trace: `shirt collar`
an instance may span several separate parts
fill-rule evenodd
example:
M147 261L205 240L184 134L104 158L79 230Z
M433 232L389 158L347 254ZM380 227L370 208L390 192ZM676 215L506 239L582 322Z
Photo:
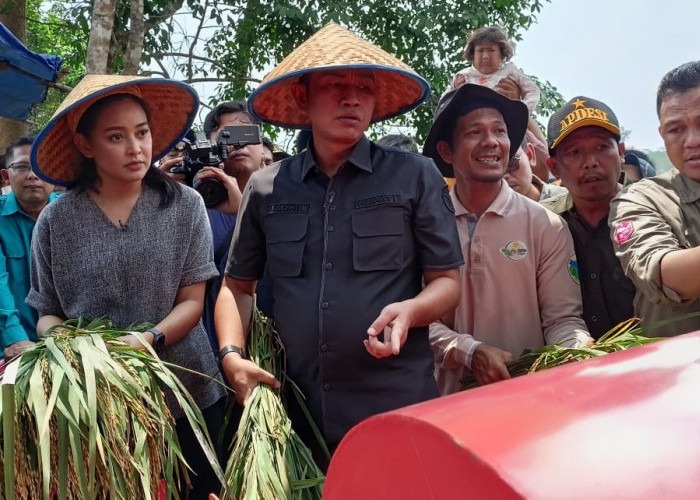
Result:
M508 184L501 179L501 187L497 196L484 213L491 212L504 217L510 210L513 204L515 193L508 185ZM450 194L455 210L455 215L458 217L463 215L467 215L471 213L461 203L456 193L456 185L452 190Z
M21 212L21 208L18 203L14 194L15 193L10 192L6 196L5 204L4 204L1 215L6 216L12 215L18 212Z
M348 164L351 164L360 169L370 173L373 172L371 160L371 144L364 134L354 147L347 161ZM318 167L313 154L313 137L309 141L308 146L304 154L302 163L301 176L302 181L306 179L311 171Z
M12 191L5 196L5 203L0 214L0 216L7 216L12 215L16 213L21 213L26 216L29 217L22 209L17 201L16 197ZM61 195L58 193L50 193L47 203L49 203L59 197Z
M700 183L680 173L681 174L675 176L674 181L678 191L680 199L687 204L696 202L700 197Z

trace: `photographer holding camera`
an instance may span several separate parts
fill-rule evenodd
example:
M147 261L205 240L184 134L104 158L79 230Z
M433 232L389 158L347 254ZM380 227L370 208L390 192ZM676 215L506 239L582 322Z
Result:
M204 166L196 175L197 180L215 179L225 187L228 197L223 203L207 210L213 237L215 262L222 277L231 242L242 192L252 173L264 166L263 147L261 143L247 145L237 149L231 146L227 148L227 152L222 168L211 166ZM245 102L239 101L219 103L204 119L204 131L207 138L213 145L219 142L220 133L227 127L246 125L259 125L259 122L248 114ZM213 310L221 284L221 277L211 280L207 285L203 315L203 322L213 348L219 350L214 327ZM258 288L260 310L269 314L271 307L266 307L270 302L271 293L263 280Z

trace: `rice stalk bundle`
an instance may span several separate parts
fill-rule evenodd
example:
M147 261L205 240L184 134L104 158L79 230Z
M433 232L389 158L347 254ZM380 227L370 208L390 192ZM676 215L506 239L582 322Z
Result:
M10 363L3 374L1 383L0 418L2 425L0 432L0 497L8 499L158 499L161 475L165 479L169 497L178 498L177 485L190 483L178 442L173 418L167 406L160 385L171 389L188 418L210 460L220 472L200 411L179 380L147 345L150 354L127 345L117 338L133 332L113 329L109 321L99 320L86 324L85 320L70 320L54 328L32 348Z
M227 464L225 475L229 489L237 499L310 500L321 499L322 487L325 477L313 459L312 454L293 429L279 393L266 385L260 384L253 391L246 404L240 421L232 454ZM273 374L279 379L282 373L278 361L283 355L282 347L270 321L255 308L248 341L248 352L251 361Z
M588 347L565 347L558 345L547 345L535 350L525 352L517 359L506 364L511 377L524 375L574 362L601 356L614 352L627 349L646 344L663 340L663 337L647 337L642 335L645 331L638 318L631 318L617 325ZM463 377L460 381L464 389L477 387L476 378L470 373Z

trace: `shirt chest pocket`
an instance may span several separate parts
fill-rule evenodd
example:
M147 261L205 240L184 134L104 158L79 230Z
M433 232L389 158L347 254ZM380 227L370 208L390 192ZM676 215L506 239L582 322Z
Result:
M24 258L28 251L21 242L13 241L9 241L3 249L7 258L16 259L20 259Z
M295 277L300 275L302 266L303 256L308 228L308 214L286 214L269 216L265 221L265 226L268 269L272 277Z
M352 213L353 247L353 266L356 271L375 271L400 269L403 262L404 253L403 242L404 229L403 210L398 207L385 207L383 208Z

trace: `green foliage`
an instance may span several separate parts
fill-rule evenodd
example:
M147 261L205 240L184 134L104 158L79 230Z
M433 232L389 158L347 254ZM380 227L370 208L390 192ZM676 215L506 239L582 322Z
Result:
M507 30L514 41L520 40L523 32L535 21L535 15L541 10L543 2L539 0L473 0L467 3L453 0L434 2L423 0L401 0L395 3L382 0L366 0L357 6L335 0L306 1L300 0L286 2L259 0L225 0L218 3L219 15L227 14L230 22L224 23L209 40L205 48L207 55L223 64L212 68L212 73L233 82L227 86L220 86L213 100L246 98L253 89L251 82L241 79L239 75L260 74L270 69L319 28L330 22L336 22L398 57L430 82L433 93L425 104L412 112L380 126L378 133L391 126L407 126L415 129L417 138L420 143L427 133L439 98L454 73L466 64L460 57L469 31L485 25L499 24ZM543 83L541 106L543 112L555 109L561 102L561 97L550 83Z
M8 364L2 377L0 452L0 498L33 498L158 499L161 474L165 479L169 492L177 498L177 483L189 481L175 427L175 422L165 402L163 387L170 388L214 470L223 479L201 412L181 382L159 358L139 333L126 330L115 330L107 319L88 323L78 318L54 327L30 349ZM149 352L138 350L122 341L121 337L129 334L135 335Z
M525 375L575 362L602 356L614 352L625 350L663 340L663 337L647 337L646 333L654 330L655 326L646 327L640 326L641 320L637 318L630 318L612 328L589 346L573 347L566 347L559 345L546 345L536 350L527 350L517 359L506 363L509 374L513 377ZM472 373L468 373L460 381L464 389L470 389L478 386L476 378ZM674 320L663 322L670 323Z
M79 14L64 3L54 2L46 2L42 0L27 0L27 47L34 52L59 56L64 59L62 70L67 72L59 82L69 87L74 86L84 73L87 45L89 34L88 17ZM53 88L49 88L46 101L33 109L29 121L30 133L36 133L48 120L64 98L66 93Z
M259 383L253 390L246 403L238 428L234 447L225 471L226 482L235 497L243 500L266 499L314 500L321 498L325 477L314 461L310 451L293 429L279 392ZM265 317L255 307L247 345L250 358L256 365L282 379L283 371L279 361L284 361L284 352L271 321ZM300 400L300 407L306 408Z
M461 56L467 36L474 28L498 23L516 43L531 25L547 0L471 0L467 2L448 0L437 2L426 0L365 0L358 5L337 0L150 0L145 3L144 15L147 27L141 64L153 73L190 82L214 81L218 83L207 105L211 106L223 100L245 99L257 85L262 76L317 30L329 22L336 22L398 57L430 82L432 93L426 103L408 114L380 124L373 129L373 135L380 135L396 127L408 127L421 143L427 133L439 98L455 72L466 65ZM36 31L45 52L61 54L75 71L71 75L81 76L88 36L91 2L79 1L67 3L50 0L31 0L34 13L29 17L55 16L60 22L48 31L35 23L29 23L29 31ZM129 26L129 1L119 0L110 60L112 71L119 72ZM550 83L537 81L543 91L538 112L546 116L563 102L561 96ZM268 134L277 137L276 130L267 127ZM184 5L177 15L172 14Z

